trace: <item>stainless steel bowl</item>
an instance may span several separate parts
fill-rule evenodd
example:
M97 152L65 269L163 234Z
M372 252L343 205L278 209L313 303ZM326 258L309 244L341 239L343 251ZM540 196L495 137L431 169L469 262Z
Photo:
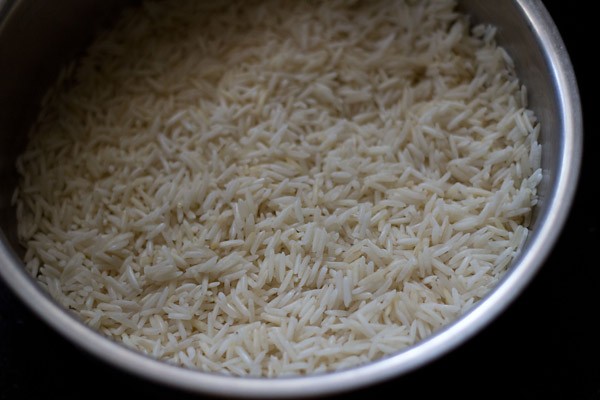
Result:
M85 326L49 297L25 271L20 258L22 251L16 239L15 214L9 202L17 181L14 165L16 155L24 148L27 132L36 114L40 97L58 72L62 64L77 54L89 40L97 26L125 4L116 0L81 1L77 0L0 0L0 275L21 299L41 318L77 345L112 364L153 381L196 392L245 397L295 397L336 393L347 391L399 376L424 365L452 350L473 336L494 319L523 291L543 264L559 236L572 203L578 179L583 139L580 101L574 74L565 46L551 18L540 0L461 1L459 6L472 15L474 21L492 23L499 28L498 41L513 56L519 76L528 89L531 105L543 125L540 140L543 146L542 164L544 177L540 187L540 201L535 212L531 235L523 251L498 286L466 315L429 338L391 357L349 370L303 377L269 379L232 377L188 370L157 361L111 341Z

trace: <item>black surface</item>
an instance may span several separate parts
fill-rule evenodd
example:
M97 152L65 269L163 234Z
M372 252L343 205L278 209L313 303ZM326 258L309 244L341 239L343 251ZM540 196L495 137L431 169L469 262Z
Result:
M598 166L596 130L600 129L592 96L597 88L596 68L592 59L597 50L596 15L590 8L593 3L549 0L545 2L563 37L575 68L583 101L585 128L584 157L579 187L572 212L553 253L529 287L507 311L473 339L448 355L409 375L356 392L345 394L339 398L411 398L417 395L423 398L442 396L467 399L508 398L535 398L600 399L600 336L596 327L600 314L600 263L596 253L600 239L600 202L595 198ZM146 399L203 398L156 385L118 370L77 349L35 316L0 282L0 399L40 398L44 396L79 399L93 394L106 399L123 393Z

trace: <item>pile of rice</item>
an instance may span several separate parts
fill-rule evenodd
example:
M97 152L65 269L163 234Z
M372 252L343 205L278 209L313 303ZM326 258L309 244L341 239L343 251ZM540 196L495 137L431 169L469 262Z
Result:
M472 26L450 0L408 1L245 1L149 1L124 13L111 31L103 32L80 60L64 70L55 88L47 95L27 148L17 163L21 181L14 197L27 269L53 297L102 334L159 359L187 367L236 375L269 376L296 375L348 368L389 355L415 343L456 319L492 290L523 245L541 176L538 120L526 105L526 92L517 79L510 56L495 43L493 26Z

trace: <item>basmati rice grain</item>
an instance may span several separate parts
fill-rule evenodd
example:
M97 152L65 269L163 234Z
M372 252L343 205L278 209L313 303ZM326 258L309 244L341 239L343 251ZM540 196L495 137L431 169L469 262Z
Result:
M65 68L45 98L26 150L16 162L21 181L13 196L26 268L54 298L99 332L153 357L189 368L228 374L272 377L315 373L352 367L387 356L414 344L464 314L493 288L525 245L541 179L540 124L527 107L528 90L518 81L510 55L495 43L494 26L469 26L469 18L456 10L455 0L295 1L291 0L223 1L206 8L204 2L185 0L175 3L147 0L125 11L112 30L101 33L83 57Z

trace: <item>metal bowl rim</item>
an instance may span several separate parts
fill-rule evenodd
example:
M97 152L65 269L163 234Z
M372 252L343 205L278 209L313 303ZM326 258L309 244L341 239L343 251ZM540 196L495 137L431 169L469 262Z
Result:
M331 394L343 392L373 384L405 374L438 358L462 344L486 326L511 304L531 281L551 251L565 223L573 201L579 176L583 142L581 108L575 75L567 51L556 26L540 0L515 0L522 13L529 22L547 62L559 102L563 143L561 143L556 180L549 197L548 212L526 251L499 285L484 299L458 320L424 340L392 356L347 370L298 377L278 378L243 378L195 371L158 361L110 340L83 324L47 295L25 271L23 264L0 230L0 275L21 300L43 320L75 344L112 365L161 384L200 393L246 397L293 397ZM0 0L0 33L4 21L10 17L11 8L20 1Z

